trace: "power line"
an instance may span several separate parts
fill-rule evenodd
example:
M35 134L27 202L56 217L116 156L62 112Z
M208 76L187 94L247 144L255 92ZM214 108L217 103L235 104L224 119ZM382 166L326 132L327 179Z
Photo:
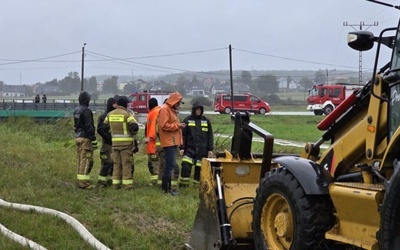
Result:
M38 62L49 59L54 58L60 57L73 54L80 53L80 51L74 51L76 52L72 52L59 55L52 56L40 58L35 59L21 60L2 59L0 59L0 61L11 61L13 62L4 63L0 63L0 65L6 65L15 64L31 62Z
M228 49L226 47L224 48L220 48L204 50L188 52L175 53L171 54L158 55L146 56L139 57L125 58L126 59L139 59L156 58L165 57L176 56L192 54L202 53L207 52L223 50L224 50Z
M218 51L228 49L226 48L216 48L214 49L200 50L188 52L183 52L166 54L135 57L119 58L112 56L105 55L100 53L85 50L87 56L91 56L98 59L91 59L85 58L85 62L111 62L146 70L156 71L169 74L178 73L188 76L193 76L194 74L206 77L215 76L227 77L227 73L211 72L200 72L193 70L178 68L161 66L153 64L139 62L134 60L140 59L168 57L202 53ZM35 59L22 60L0 59L0 61L11 61L13 62L0 63L0 65L6 65L33 62L47 63L52 62L62 63L69 62L80 62L80 60L48 60L55 58L78 53L82 51L75 51L75 52ZM285 57L242 49L236 48L232 48L236 51L252 54L288 60L321 65L348 68L356 68L341 65L331 64ZM239 75L235 75L237 78Z
M287 60L301 62L313 64L319 65L330 66L346 68L355 68L357 67L345 66L341 65L324 63L318 62L310 61L299 59L284 57L268 54L257 52L246 50L235 48L233 49L235 50L248 53L265 56L270 57Z
M133 61L130 59L122 58L118 58L101 54L99 53L88 51L87 50L88 53L99 56L109 58L114 62L118 62L119 60L119 63L123 62L127 62L136 65L138 65L150 67L158 69L163 69L176 71L185 73L186 72L194 72L197 74L217 75L222 75L218 73L207 73L197 72L193 70L178 68L174 68L170 67L160 66L152 64L137 62L138 61ZM221 74L224 75L226 74Z

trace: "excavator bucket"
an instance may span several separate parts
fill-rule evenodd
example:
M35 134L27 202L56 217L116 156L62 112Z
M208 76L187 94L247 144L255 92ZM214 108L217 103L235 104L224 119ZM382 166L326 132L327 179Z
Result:
M209 172L207 170L206 177L201 179L200 190L201 190L199 195L200 201L192 231L190 241L187 245L187 249L221 249L221 235L217 207L217 197L215 194L214 188L209 185L203 180L207 179L211 180Z
M203 158L202 162L199 192L199 197L200 201L193 227L190 240L186 245L187 249L205 250L224 249L254 249L253 235L251 226L252 222L252 213L254 198L260 181L261 173L267 172L265 168L270 166L272 152L273 138L269 133L257 127L249 121L248 113L244 114L238 113L231 118L235 121L235 131L232 140L232 145L231 152L227 151L217 154L217 158ZM250 154L253 131L262 136L266 142L264 146L265 154L255 155ZM266 158L270 164L266 164ZM269 158L264 156L269 154Z

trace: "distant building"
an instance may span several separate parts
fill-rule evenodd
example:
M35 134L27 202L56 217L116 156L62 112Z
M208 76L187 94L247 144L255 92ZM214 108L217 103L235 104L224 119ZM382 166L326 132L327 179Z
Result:
M42 94L53 95L59 95L60 91L60 90L59 86L53 86L41 85L43 86L39 86L41 87L37 89L36 93Z
M215 83L211 88L211 94L214 95L217 93L228 93L230 90L230 85L228 83L224 82L218 82L220 83Z
M194 81L196 82L191 82L186 85L188 86L185 86L185 90L187 95L192 96L204 96L205 94L205 89L203 83L202 83L198 81Z
M3 97L25 97L26 95L26 86L16 85L3 85L3 87L1 95Z
M233 90L234 88L234 93L250 93L250 88L249 86L244 84L245 83L234 83Z
M301 85L296 82L296 81L292 79L288 84L287 79L288 78L279 78L277 79L279 83L279 89L301 89Z
M211 90L211 94L214 95L218 93L226 93L230 94L231 92L230 83L226 82L222 82L220 83L216 83L212 86ZM250 93L250 88L249 86L244 84L245 83L234 83L233 86L233 91L235 94L242 93Z
M129 83L126 82L121 83L117 84L117 86L118 90L123 91L125 86Z

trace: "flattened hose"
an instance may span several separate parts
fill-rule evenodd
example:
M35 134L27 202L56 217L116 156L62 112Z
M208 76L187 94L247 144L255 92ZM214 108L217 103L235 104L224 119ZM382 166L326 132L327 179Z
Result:
M0 200L0 206L6 207L23 211L34 211L39 213L50 214L62 219L65 221L75 229L86 242L98 250L111 250L95 238L79 221L72 217L64 213L51 209L37 206L29 205L14 203L7 202L1 199ZM27 244L26 242L35 244L37 248L32 249L41 249L39 250L46 249L41 246L20 236L22 240L19 239L19 237L15 237L19 243L23 244ZM1 230L2 234L3 232L5 231Z
M14 241L19 243L24 246L31 248L29 249L40 250L47 250L47 249L40 245L22 236L11 231L5 227L1 224L0 225L0 232L7 237Z

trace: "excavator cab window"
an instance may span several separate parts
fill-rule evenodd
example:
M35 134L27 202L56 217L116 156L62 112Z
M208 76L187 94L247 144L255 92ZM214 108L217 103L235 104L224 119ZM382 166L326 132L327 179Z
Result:
M400 36L399 32L400 24L399 25L396 33L396 37L394 43L394 47L392 56L392 60L391 69L399 69L400 67Z
M389 115L388 119L389 123L389 132L388 130L389 139L391 138L395 131L400 125L400 84L396 84L396 85L391 86L390 92L390 96Z

